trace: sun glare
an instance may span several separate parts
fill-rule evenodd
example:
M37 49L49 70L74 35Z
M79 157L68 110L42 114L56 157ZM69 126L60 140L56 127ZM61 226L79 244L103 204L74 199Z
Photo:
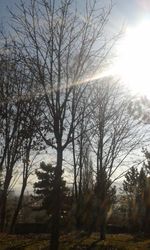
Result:
M118 54L116 66L115 64L115 71L117 75L121 78L124 83L128 85L131 90L135 93L143 95L146 95L150 97L150 21L148 22L143 22L135 27L133 28L128 28L124 37L120 43L118 47L117 54Z

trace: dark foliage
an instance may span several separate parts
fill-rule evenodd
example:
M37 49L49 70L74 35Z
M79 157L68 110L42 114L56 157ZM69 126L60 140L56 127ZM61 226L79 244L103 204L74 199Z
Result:
M55 194L54 192L55 172L55 167L54 167L50 164L46 164L45 162L41 162L40 166L40 170L36 170L36 175L38 179L38 181L34 183L34 189L35 195L34 197L37 202L39 202L39 205L37 205L37 208L46 210L47 214L50 215L52 211L54 203L54 196L58 194ZM61 198L63 206L62 207L62 214L64 211L64 209L67 209L67 201L68 203L70 198L69 194L69 190L66 186L66 182L63 180L63 176L61 179Z

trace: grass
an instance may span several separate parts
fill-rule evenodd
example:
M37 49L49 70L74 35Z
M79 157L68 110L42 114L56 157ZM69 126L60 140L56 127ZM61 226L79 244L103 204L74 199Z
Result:
M93 234L89 237L85 236L75 233L65 235L61 236L60 243L60 250L146 250L150 249L150 238L146 237L140 237L124 234L117 235L113 234L111 235L107 235L107 239L104 241L99 241L98 236L98 234ZM49 236L37 235L30 235L26 236L12 235L0 234L0 250L47 250L49 243L49 239L48 241Z
M48 240L41 236L40 237L38 236L32 235L26 236L12 235L0 234L0 250L42 250L46 247L48 246Z

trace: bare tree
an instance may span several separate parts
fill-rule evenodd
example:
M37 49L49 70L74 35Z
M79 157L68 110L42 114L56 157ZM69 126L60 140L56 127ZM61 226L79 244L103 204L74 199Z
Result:
M22 105L21 98L19 101L16 96L22 96L22 83L23 79L22 74L24 73L17 65L17 59L15 55L9 49L6 44L0 58L1 69L0 80L0 111L1 109L0 118L1 116L0 146L1 150L0 155L0 167L3 171L4 175L4 178L1 203L0 210L0 228L3 232L5 221L5 217L7 198L10 183L12 178L14 166L21 156L20 150L22 142L23 142L24 138L21 134L22 127L21 120L22 109Z
M31 0L29 6L23 2L19 5L17 14L12 13L14 22L13 29L16 35L15 45L17 46L23 62L28 66L28 68L34 75L38 85L42 86L42 94L45 101L45 112L44 112L46 128L46 134L37 127L43 139L47 145L53 148L56 152L55 182L54 189L55 205L53 209L52 216L51 250L58 250L61 201L60 198L60 187L62 171L63 152L72 140L72 134L74 129L79 122L80 116L76 116L77 107L82 94L82 89L79 84L83 82L89 77L89 70L93 69L94 73L96 64L99 66L100 62L104 59L114 40L109 45L104 38L104 28L108 20L112 6L96 11L96 1L86 1L86 7L81 18L71 0L65 0L60 2L41 0L42 1ZM35 95L40 95L36 91Z
M95 167L96 181L95 192L97 199L98 209L100 217L100 238L105 240L105 229L107 217L107 213L109 208L110 201L113 194L112 184L118 179L125 173L125 165L128 166L129 162L125 162L130 159L129 158L133 151L139 147L144 137L144 133L142 130L143 125L138 122L131 117L128 111L128 107L131 101L130 97L127 94L121 85L113 80L114 79L106 78L101 81L96 83L92 95L92 104L91 121L93 125L93 130L91 131L91 135L89 139L93 153L93 156L96 162Z
M16 223L19 212L21 209L23 201L24 195L28 182L29 176L33 173L34 169L33 167L37 156L41 149L44 149L44 144L42 147L41 141L38 135L34 125L33 119L38 119L39 111L39 104L42 104L37 99L35 103L30 99L28 100L24 100L24 107L22 121L22 125L23 129L22 131L24 139L21 146L20 151L21 149L21 158L19 164L18 162L19 168L19 175L22 179L22 183L21 187L20 194L16 208L13 215L9 231L12 233L14 229L14 227ZM40 147L38 146L39 144L40 142Z
M20 62L20 58L12 46L12 44L8 44L6 39L4 46L1 49L0 62L1 66L0 85L0 119L1 117L0 146L1 151L0 154L0 167L3 171L3 176L4 178L2 192L2 197L0 207L0 219L1 231L5 230L4 229L5 223L5 218L7 202L7 196L12 184L14 174L18 164L23 157L28 158L30 157L30 151L36 146L32 142L36 135L36 131L32 120L37 118L37 112L39 115L39 99L36 99L36 103L30 100L29 95L29 90L33 84L33 78L25 65ZM29 172L28 170L29 164L24 164L23 179L23 186L20 203L20 205L26 185L27 179ZM32 119L30 118L32 113Z
M76 227L77 229L81 229L83 223L81 222L83 216L82 212L83 208L83 197L87 191L91 191L92 185L93 180L91 180L92 176L92 163L90 157L90 143L88 139L89 138L88 133L89 135L91 128L92 130L91 125L89 122L91 113L90 112L90 106L89 97L91 93L91 92L88 91L88 86L86 86L86 91L84 91L84 94L80 100L80 105L79 105L77 113L80 114L80 121L73 132L72 149L73 156L74 184L73 182L74 188L74 204L76 209L75 213Z

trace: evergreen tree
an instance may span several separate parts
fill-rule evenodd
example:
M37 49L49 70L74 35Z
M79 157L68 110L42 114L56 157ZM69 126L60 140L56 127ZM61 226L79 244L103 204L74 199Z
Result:
M55 167L54 167L50 164L46 164L45 162L41 162L40 166L40 170L36 170L36 175L38 179L38 181L34 183L34 189L36 196L34 197L38 200L41 200L42 203L40 209L42 209L46 210L47 214L50 215L52 211L54 198L54 190L55 172ZM66 209L65 208L64 204L66 201L66 197L68 194L69 190L66 186L66 182L61 177L61 197L63 205L62 210Z
M134 195L138 184L138 178L139 174L137 168L133 167L126 173L124 182L123 183L123 189L129 196Z
M143 150L145 158L146 158L146 162L144 163L144 167L148 175L150 174L150 152L147 150Z
M2 175L2 169L0 167L0 192L2 189L3 184Z
M144 232L148 232L149 234L150 230L149 226L150 224L150 176L149 178L150 172L150 152L148 150L144 150L144 154L146 159L146 162L144 164L144 168L145 172L147 175L145 186L145 189L143 195L143 201L145 208L145 214L143 224L143 228Z
M132 229L135 230L135 229L142 230L144 225L146 210L145 195L147 191L147 182L148 180L146 170L143 166L139 172L137 169L138 168L132 167L127 173L125 176L125 179L123 183L123 188L127 195L128 201L128 222L131 227L132 225Z
M137 213L136 200L136 196L138 184L139 173L137 169L138 168L133 167L126 173L124 182L123 183L123 189L125 192L127 196L128 204L128 213L127 215L128 219L128 223L129 227L133 227L129 229L134 229L137 225Z

